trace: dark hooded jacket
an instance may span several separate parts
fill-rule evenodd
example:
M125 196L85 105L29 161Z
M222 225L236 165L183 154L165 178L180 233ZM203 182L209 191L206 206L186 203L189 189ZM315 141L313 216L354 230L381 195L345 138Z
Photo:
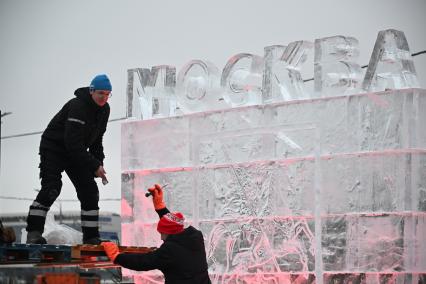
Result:
M119 254L116 258L114 262L126 268L139 271L144 271L158 269L164 274L165 284L198 284L211 283L208 273L208 269L202 232L189 225L182 233L168 236L162 245L156 250L152 252L144 254L126 253Z
M94 102L89 91L89 87L78 88L74 93L76 97L68 101L49 123L42 135L40 146L40 153L47 151L54 152L69 160L73 165L78 166L85 167L92 172L95 172L99 166L103 164L104 156L102 140L105 133L110 111L108 103L101 107Z

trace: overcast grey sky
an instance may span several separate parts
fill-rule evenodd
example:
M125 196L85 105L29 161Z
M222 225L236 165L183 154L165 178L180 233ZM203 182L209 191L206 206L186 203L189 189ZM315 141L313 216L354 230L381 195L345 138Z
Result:
M426 49L426 0L368 0L274 1L222 0L206 1L194 0L182 1L76 0L70 1L48 0L29 1L17 0L0 0L0 110L14 112L3 119L2 136L44 130L53 115L71 98L76 88L88 85L93 76L103 72L110 76L113 87L113 96L110 100L112 119L125 116L126 69L137 67L149 67L162 64L175 65L178 71L191 59L203 59L211 61L221 70L231 56L241 52L263 55L263 48L268 45L279 44L285 45L295 40L307 40L336 35L355 36L360 42L360 64L368 64L378 31L394 27L405 32L412 52ZM0 185L0 195L34 198L40 185L38 178L38 150L40 134L16 139L2 139ZM109 123L105 141L105 165L110 182L106 187L99 184L101 198L119 198L121 189L120 170L120 122ZM26 212L31 201L0 200L0 213ZM419 56L414 59L422 88L426 85L426 56ZM77 198L72 185L64 173L64 184L60 198ZM101 203L101 210L120 212L120 202L109 201ZM306 64L303 71L305 78L313 75L313 64ZM79 210L79 202L64 204L65 210Z

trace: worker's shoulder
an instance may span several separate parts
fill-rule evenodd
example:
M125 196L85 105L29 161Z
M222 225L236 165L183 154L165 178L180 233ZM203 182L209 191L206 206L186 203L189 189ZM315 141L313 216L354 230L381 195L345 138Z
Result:
M193 234L198 235L202 237L202 232L194 227L193 226L189 226L184 230L186 231L190 234Z
M66 104L66 106L69 112L72 113L82 114L82 115L90 111L90 109L86 102L81 99L76 97L69 100Z
M72 98L66 103L70 106L74 106L72 107L76 106L79 107L86 106L86 102L80 98L76 97Z
M166 241L162 243L159 248L153 251L152 253L158 255L169 255L173 252L175 247L177 244L172 241Z
M75 122L79 122L84 125L86 121L87 117L87 111L84 107L84 106L72 99L67 103L61 111L63 115L62 116L65 120Z

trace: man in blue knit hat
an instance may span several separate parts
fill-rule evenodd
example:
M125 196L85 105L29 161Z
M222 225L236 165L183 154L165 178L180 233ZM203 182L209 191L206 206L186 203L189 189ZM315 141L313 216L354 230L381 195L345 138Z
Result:
M98 219L99 221L99 192L94 177L100 177L105 184L107 182L106 173L103 166L104 155L102 139L105 132L110 112L108 100L111 96L112 87L109 79L105 74L95 76L89 86L77 89L74 93L76 97L68 101L49 123L42 135L39 149L40 161L40 170L41 188L35 200L30 207L27 219L27 243L38 244L45 244L46 240L42 236L44 229L46 214L60 193L62 185L62 172L66 172L74 186L81 205L81 223L83 235L83 244L100 244Z

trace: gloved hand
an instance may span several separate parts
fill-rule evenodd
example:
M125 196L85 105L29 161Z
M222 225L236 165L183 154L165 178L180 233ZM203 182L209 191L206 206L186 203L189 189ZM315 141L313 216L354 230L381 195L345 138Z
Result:
M149 188L148 191L152 194L153 198L152 198L154 206L155 209L158 210L162 209L166 207L166 205L163 200L163 191L160 185L159 184L155 184L154 187Z
M111 242L102 242L101 244L103 247L107 255L112 262L113 262L120 253L118 247L115 243Z
M102 178L102 179L106 178L106 172L103 166L101 164L95 172L95 176L98 177Z

